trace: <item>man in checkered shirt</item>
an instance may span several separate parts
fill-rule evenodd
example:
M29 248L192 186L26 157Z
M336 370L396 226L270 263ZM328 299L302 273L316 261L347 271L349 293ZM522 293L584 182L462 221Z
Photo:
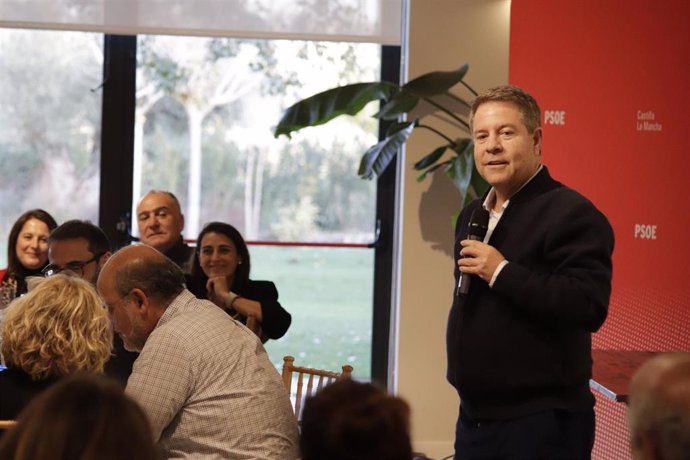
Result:
M166 458L243 459L296 459L298 455L297 425L288 396L259 339L251 331L232 319L210 301L198 299L184 288L184 277L180 268L152 247L141 245L127 246L114 254L105 265L98 279L98 289L105 301L115 330L122 338L127 349L140 351L125 391L142 406L150 420L154 436Z

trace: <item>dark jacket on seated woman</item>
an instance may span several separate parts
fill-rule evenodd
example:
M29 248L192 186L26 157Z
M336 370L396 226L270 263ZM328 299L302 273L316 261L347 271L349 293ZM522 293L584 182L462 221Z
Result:
M291 323L291 316L278 301L278 292L274 283L267 281L256 281L249 279L250 265L250 256L246 243L239 232L231 225L219 222L213 222L206 225L197 238L197 250L194 257L191 272L187 279L187 288L199 298L211 300L233 317L253 330L264 342L269 339L278 339L285 334Z
M0 371L0 419L5 420L11 420L16 419L19 414L28 403L36 396L58 380L56 377L38 380L33 380L29 374L18 368L8 368Z
M248 280L244 286L240 288L233 287L233 291L239 296L254 300L261 303L263 318L261 325L261 336L262 342L266 342L267 339L277 339L283 336L288 329L291 323L291 315L281 305L278 301L278 292L274 283L270 281ZM206 299L207 297L206 288L201 289L191 281L191 276L188 276L188 288L197 298ZM243 324L247 324L247 316L243 315L232 308L224 308L225 311L235 319Z

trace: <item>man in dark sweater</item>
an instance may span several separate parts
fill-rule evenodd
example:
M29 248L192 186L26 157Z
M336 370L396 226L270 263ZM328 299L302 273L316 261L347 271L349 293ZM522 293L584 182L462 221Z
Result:
M152 190L141 198L137 207L137 221L141 242L153 247L165 255L179 266L186 273L190 273L195 249L186 244L183 239L182 234L184 227L184 219L178 199L172 192Z
M589 389L591 373L591 333L599 329L606 318L611 287L613 232L606 218L583 196L553 179L541 162L542 130L540 126L540 109L532 96L513 86L501 86L477 97L472 107L471 120L475 162L479 172L492 187L486 195L467 206L460 215L456 225L455 268L456 284L464 276L469 276L470 284L466 295L455 291L447 330L448 380L457 390L462 401L456 430L455 458L576 459L590 458L594 437L594 398ZM488 231L483 241L467 239L470 216L480 206L490 213Z

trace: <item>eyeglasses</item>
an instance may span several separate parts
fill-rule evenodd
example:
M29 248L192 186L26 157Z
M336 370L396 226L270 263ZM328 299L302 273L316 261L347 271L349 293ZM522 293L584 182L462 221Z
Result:
M47 265L42 271L42 273L46 278L64 271L68 271L74 274L79 276L83 276L83 271L85 266L99 259L104 253L98 253L92 258L86 261L80 262L71 262L67 264L63 267L53 264Z

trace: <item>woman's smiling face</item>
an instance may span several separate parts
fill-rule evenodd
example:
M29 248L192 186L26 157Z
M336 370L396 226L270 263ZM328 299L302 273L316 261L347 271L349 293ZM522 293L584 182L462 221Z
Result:
M241 259L237 252L236 246L231 239L222 234L214 232L208 232L202 237L199 250L199 262L202 269L206 276L210 278L220 276L224 276L229 278L234 276L238 264L241 263Z
M32 270L38 269L46 264L48 257L48 238L50 231L47 225L39 219L30 218L23 226L18 236L15 248L18 260L26 268Z

